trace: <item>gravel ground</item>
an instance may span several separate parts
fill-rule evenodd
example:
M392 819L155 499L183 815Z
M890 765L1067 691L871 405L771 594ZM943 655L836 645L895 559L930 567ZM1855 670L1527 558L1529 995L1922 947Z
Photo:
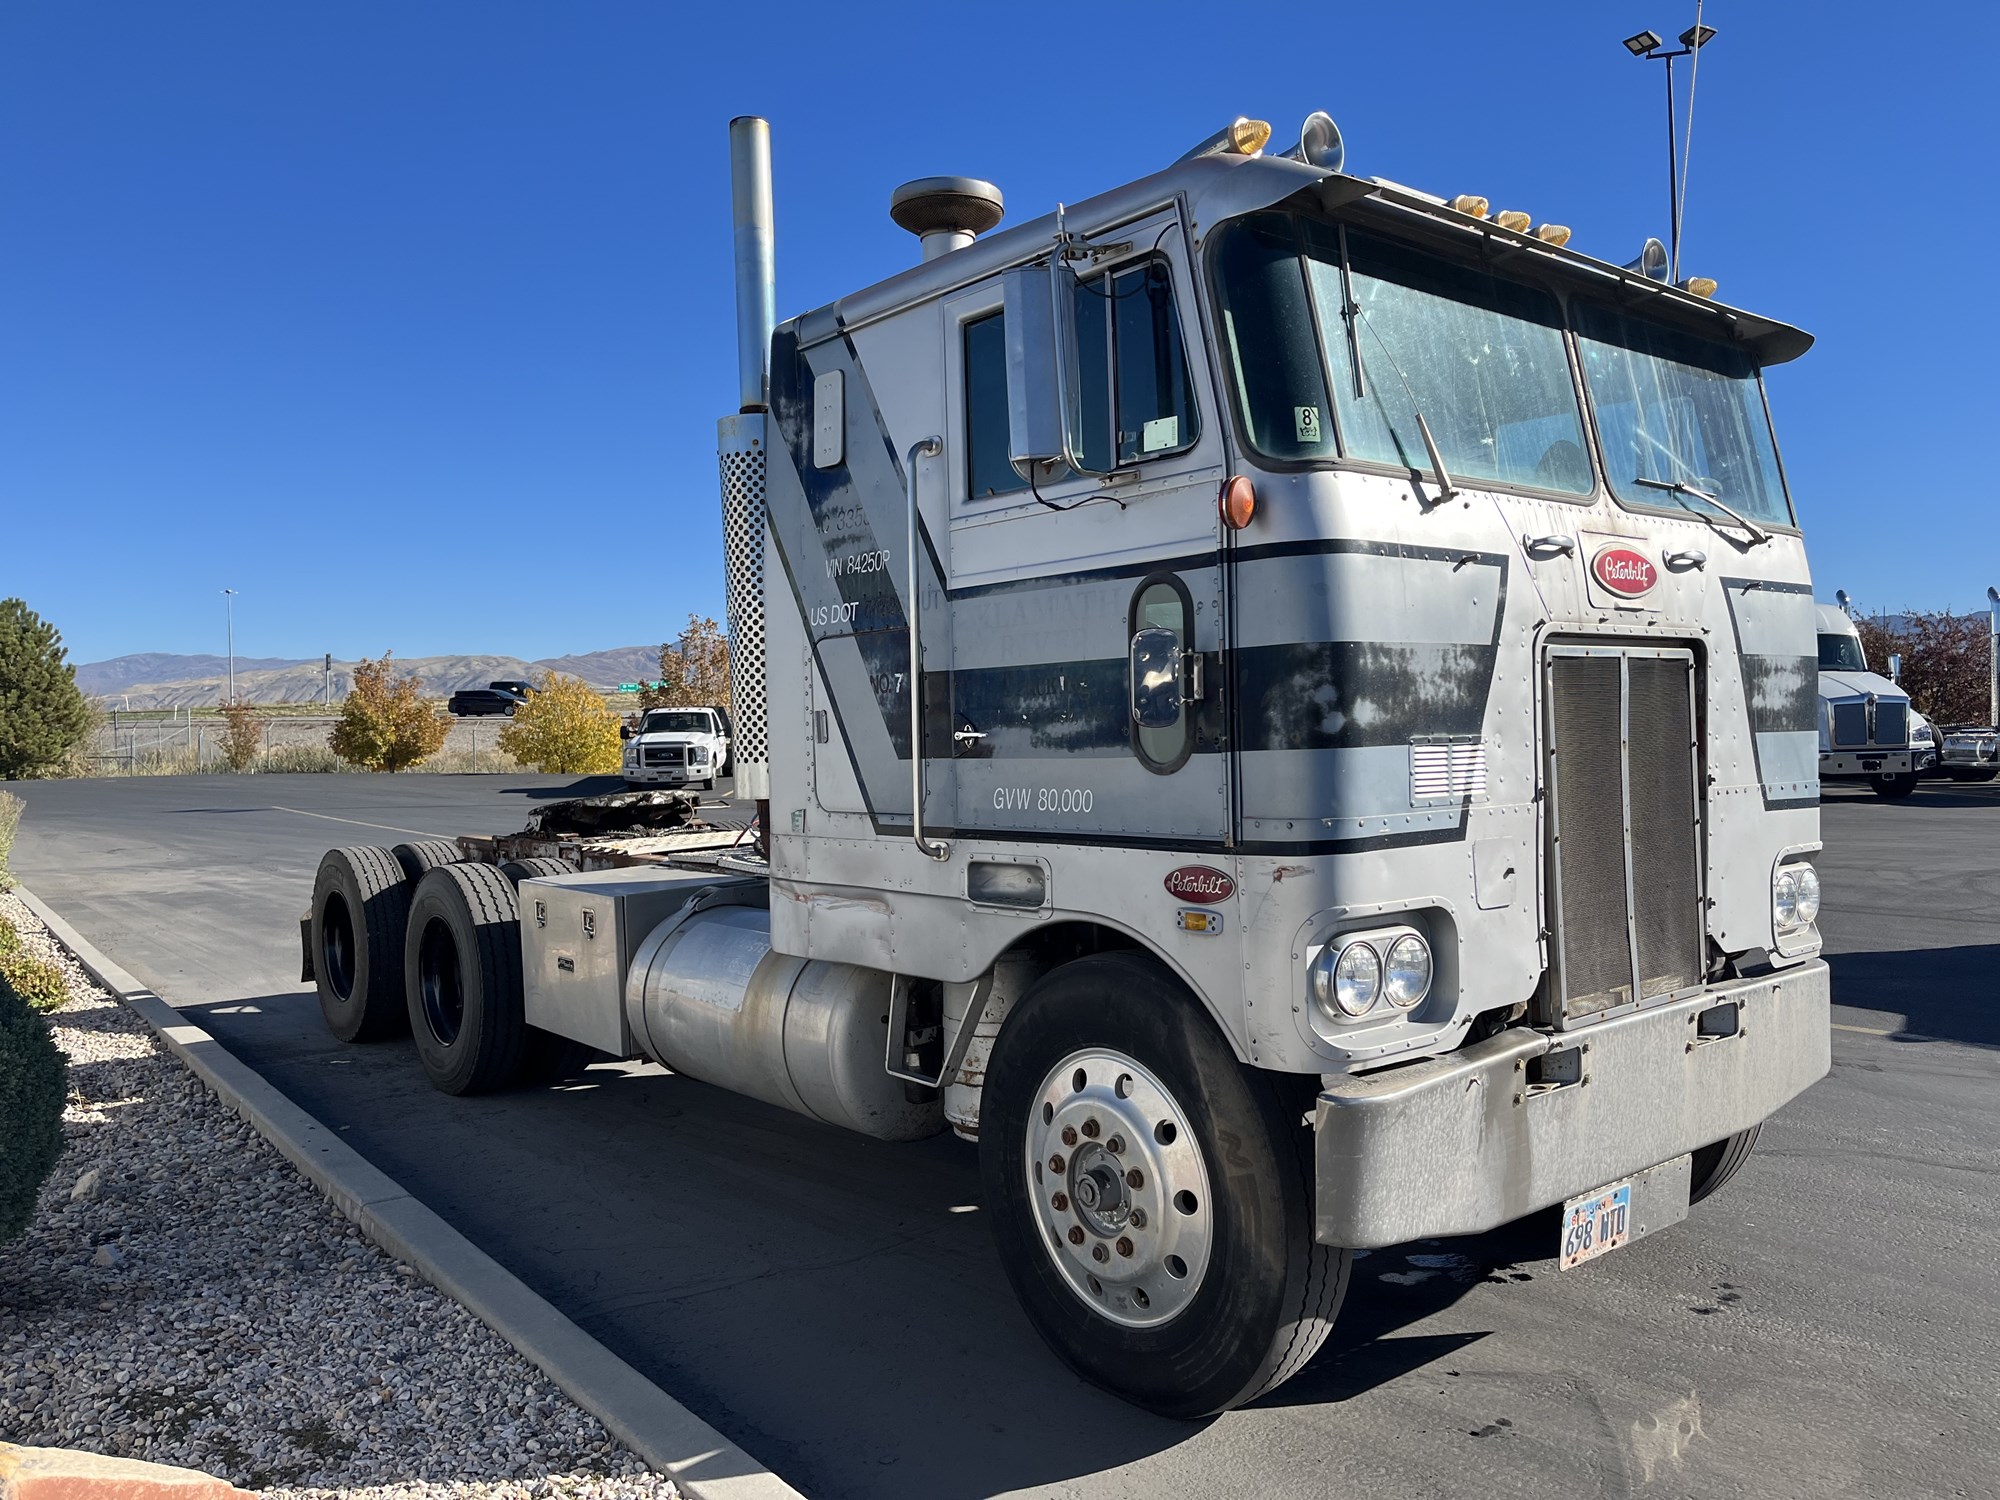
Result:
M262 1139L157 1045L148 1027L89 979L16 897L0 894L0 911L13 920L27 949L64 966L72 998L52 1017L57 1041L71 1060L65 1148L26 1236L0 1248L0 1439L192 1466L289 1500L327 1496L507 1500L541 1497L672 1500L678 1493L471 1314L369 1243Z

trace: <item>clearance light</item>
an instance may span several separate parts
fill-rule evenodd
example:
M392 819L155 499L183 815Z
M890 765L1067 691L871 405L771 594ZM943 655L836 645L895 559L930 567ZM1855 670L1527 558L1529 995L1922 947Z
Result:
M1240 155L1253 155L1262 150L1271 137L1273 127L1267 122L1240 117L1228 127L1228 149Z
M1532 215L1519 211L1505 210L1493 215L1494 222L1503 228L1516 233L1522 233L1527 231L1532 221Z
M1564 247L1571 238L1572 232L1571 227L1550 223L1544 223L1533 230L1534 237L1554 247Z
M1473 217L1482 219L1487 217L1490 206L1488 199L1482 196L1461 194L1451 199L1448 206L1454 210Z
M1714 297L1718 284L1715 279L1703 277L1687 277L1680 283L1680 287L1694 296L1709 299Z
M1222 519L1231 530L1241 530L1249 525L1255 513L1256 499L1253 485L1247 477L1239 475L1227 480L1220 494L1219 506Z

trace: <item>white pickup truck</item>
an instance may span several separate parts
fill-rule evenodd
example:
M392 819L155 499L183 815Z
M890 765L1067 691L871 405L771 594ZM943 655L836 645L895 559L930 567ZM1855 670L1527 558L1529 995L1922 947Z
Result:
M731 774L730 725L726 712L717 706L685 708L660 708L647 711L636 730L626 731L621 774L628 786L636 788L659 785L676 786L698 783L703 790L713 789L717 776Z

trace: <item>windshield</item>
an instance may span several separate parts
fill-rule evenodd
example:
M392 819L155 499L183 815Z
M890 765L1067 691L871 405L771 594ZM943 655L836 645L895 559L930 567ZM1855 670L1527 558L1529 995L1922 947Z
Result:
M1676 482L1716 497L1725 505L1756 520L1777 525L1793 524L1756 368L1744 352L1581 302L1574 309L1582 362L1596 416L1610 489L1622 502L1652 506L1678 505L1680 498L1712 514L1721 514L1685 491L1659 488Z
M1843 671L1864 672L1868 670L1859 639L1853 636L1827 632L1818 636L1818 664L1821 671Z
M1566 353L1560 305L1548 294L1357 232L1281 215L1258 215L1231 227L1218 258L1224 324L1246 424L1259 450L1287 459L1346 457L1420 470L1431 467L1415 417L1422 412L1453 479L1485 479L1585 497L1594 490L1581 413ZM1327 421L1329 388L1339 432ZM1352 290L1353 324L1345 313Z
M683 733L710 733L713 727L709 714L704 711L672 710L657 710L648 713L642 723L640 733L678 732Z

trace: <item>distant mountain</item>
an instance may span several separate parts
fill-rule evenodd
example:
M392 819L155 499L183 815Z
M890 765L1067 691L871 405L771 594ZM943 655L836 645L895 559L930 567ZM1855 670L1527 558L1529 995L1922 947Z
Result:
M547 670L561 671L605 690L658 675L658 647L622 648L531 662L510 656L486 655L438 656L395 660L399 672L419 677L426 697L443 697L463 687L483 686L492 680L537 679ZM150 653L78 666L77 681L87 695L117 700L112 706L140 709L210 706L222 702L227 692L227 661L223 657ZM251 703L307 703L321 701L326 691L322 660L260 659L238 657L235 675L238 696ZM334 662L331 695L337 704L351 688L353 662Z
M228 659L219 655L181 655L162 653L142 653L76 666L76 685L88 696L101 696L129 691L134 684L226 676ZM280 669L304 664L302 659L237 657L236 666L239 677L247 671Z

